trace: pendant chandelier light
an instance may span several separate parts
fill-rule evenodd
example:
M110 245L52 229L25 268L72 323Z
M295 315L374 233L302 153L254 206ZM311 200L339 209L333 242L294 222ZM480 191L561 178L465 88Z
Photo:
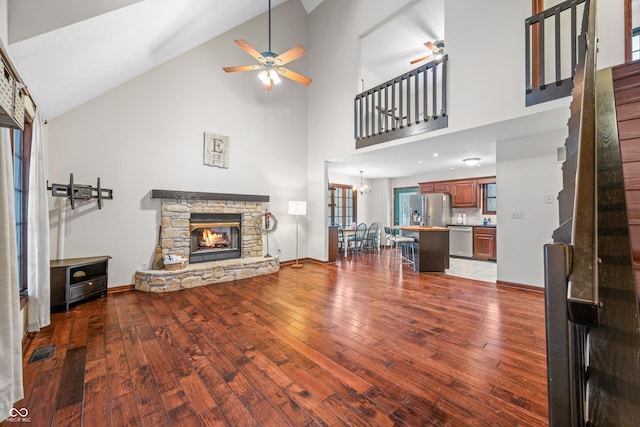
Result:
M360 178L361 176L360 184L359 188L355 187L354 190L358 191L361 195L369 194L371 192L372 188L368 185L364 185L363 182L363 171L360 171Z

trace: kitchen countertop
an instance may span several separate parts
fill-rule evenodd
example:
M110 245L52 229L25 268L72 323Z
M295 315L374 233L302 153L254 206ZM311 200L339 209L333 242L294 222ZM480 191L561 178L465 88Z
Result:
M399 227L396 227L401 230L412 231L449 231L449 228L445 227L431 227L411 226L403 226Z
M449 227L479 227L496 228L497 226L497 224L489 224L485 225L479 224L450 224L446 226Z

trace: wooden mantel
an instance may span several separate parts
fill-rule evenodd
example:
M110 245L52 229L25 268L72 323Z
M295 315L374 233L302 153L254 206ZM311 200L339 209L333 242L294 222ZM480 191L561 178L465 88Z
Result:
M195 192L183 191L163 190L153 189L151 192L151 199L174 199L197 200L218 200L229 201L260 202L269 202L269 196L259 195L234 194L220 193Z

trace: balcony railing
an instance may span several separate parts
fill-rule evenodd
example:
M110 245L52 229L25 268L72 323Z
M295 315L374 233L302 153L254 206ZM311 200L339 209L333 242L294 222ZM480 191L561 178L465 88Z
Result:
M571 95L579 51L585 48L578 43L580 29L578 25L578 17L583 15L585 0L569 0L537 14L525 20L526 78L526 102L527 106L549 101Z
M354 135L357 149L404 137L415 135L448 127L448 117L446 113L447 89L446 79L448 55L443 55L413 70L357 95L354 102Z

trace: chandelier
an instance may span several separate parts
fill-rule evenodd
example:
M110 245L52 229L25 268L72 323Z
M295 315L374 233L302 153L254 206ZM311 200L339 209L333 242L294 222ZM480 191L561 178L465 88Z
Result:
M364 185L363 182L363 171L360 171L360 178L361 176L360 184L359 188L354 186L354 191L358 191L361 195L369 194L371 192L372 188L368 185Z

